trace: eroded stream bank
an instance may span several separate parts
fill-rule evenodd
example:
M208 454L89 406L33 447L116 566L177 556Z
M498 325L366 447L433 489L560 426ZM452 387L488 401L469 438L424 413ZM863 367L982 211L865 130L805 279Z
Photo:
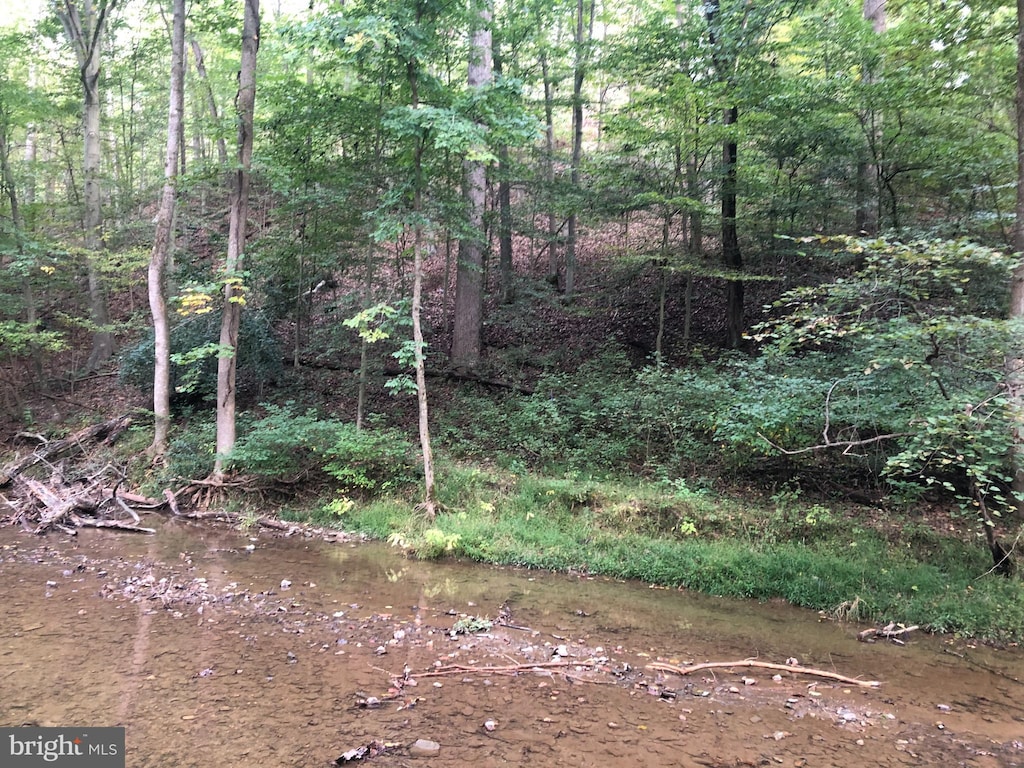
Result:
M1002 652L926 637L914 637L907 647L855 642L856 627L837 626L786 606L722 601L632 584L468 565L413 562L380 545L247 535L236 530L170 521L153 537L84 530L76 539L0 529L0 725L126 725L128 766L328 766L345 751L376 742L392 745L368 765L730 766L1024 765L1024 661L1019 652ZM754 658L778 663L794 657L806 665L885 683L874 691L796 675L740 668L682 678L644 669L653 659L681 663ZM561 650L570 667L512 674L470 672L423 678L395 689L391 676L435 670L437 664L501 668L551 661ZM497 627L481 635L449 634L460 615L495 618L506 609L515 628ZM421 737L442 745L436 757L413 758L407 747Z

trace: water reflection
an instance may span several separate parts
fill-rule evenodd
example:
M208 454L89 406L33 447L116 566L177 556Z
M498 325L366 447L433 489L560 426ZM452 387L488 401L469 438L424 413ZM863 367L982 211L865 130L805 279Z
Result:
M583 765L721 765L763 761L851 766L887 764L887 756L930 755L939 763L959 749L966 765L1012 765L1018 758L1011 741L1024 733L1024 710L1019 704L1024 668L1021 656L917 635L907 647L855 642L856 627L838 625L783 604L721 600L639 584L457 563L426 563L405 559L392 548L377 544L328 544L311 538L276 538L171 519L154 538L85 530L77 540L35 537L0 529L0 720L5 724L127 724L132 766L325 765L343 750L376 738L403 742L426 736L446 745L434 765L492 764ZM679 662L760 658L773 662L796 656L804 664L887 682L881 693L817 687L835 701L864 714L863 721L839 726L827 717L795 719L784 703L791 694L813 704L805 682L776 684L763 675L757 687L732 693L727 673L697 684L714 695L698 698L679 679L655 682L682 692L671 700L649 695L646 686L587 684L552 675L443 678L405 690L402 701L371 711L354 707L355 692L386 694L389 672L482 660L504 665L521 660L524 646L542 653L562 644L586 654L600 646L617 667L640 669L653 657ZM203 581L210 594L239 596L203 606L100 598L105 583L149 573ZM489 646L473 637L449 638L448 631L459 614L495 618L505 605L514 624L535 630L497 633ZM493 733L480 728L486 717L498 722Z

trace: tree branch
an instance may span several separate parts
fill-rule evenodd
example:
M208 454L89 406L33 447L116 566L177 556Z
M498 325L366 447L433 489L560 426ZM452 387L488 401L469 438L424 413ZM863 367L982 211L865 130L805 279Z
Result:
M828 441L826 436L826 442L816 445L793 450L783 448L772 441L759 431L757 435L774 449L785 455L797 455L832 448L843 448L845 454L852 448L864 446L895 438L911 436L915 433L890 433L860 440L839 441L835 442Z

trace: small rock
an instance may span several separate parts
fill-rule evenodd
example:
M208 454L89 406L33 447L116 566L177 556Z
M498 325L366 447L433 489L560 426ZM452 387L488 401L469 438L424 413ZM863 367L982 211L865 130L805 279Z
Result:
M280 587L282 590L286 590L290 588L292 584L291 580L286 579L282 579L280 583Z
M938 704L937 703L936 708L940 710L940 711L947 712L951 711L951 706L946 704Z
M483 724L484 729L489 732L493 732L496 727L495 721L491 719L487 719Z
M438 755L440 750L440 743L425 739L418 739L410 748L409 752L410 756L417 757L433 757Z
M559 645L555 650L553 655L556 655L560 657L564 657L568 656L568 650L566 645Z

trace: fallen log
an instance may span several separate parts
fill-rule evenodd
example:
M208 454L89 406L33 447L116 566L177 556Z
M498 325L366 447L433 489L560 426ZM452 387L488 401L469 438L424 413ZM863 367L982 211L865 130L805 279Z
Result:
M801 666L766 662L750 659L731 662L712 662L697 664L685 667L659 662L655 662L647 665L648 669L673 673L682 676L688 675L694 672L709 669L740 667L753 667L809 675L841 682L845 684L876 688L881 686L881 682L860 680L824 670Z
M82 517L72 514L69 519L79 527L84 527L103 528L150 534L156 534L156 529L115 520L110 520L106 519L102 520Z

